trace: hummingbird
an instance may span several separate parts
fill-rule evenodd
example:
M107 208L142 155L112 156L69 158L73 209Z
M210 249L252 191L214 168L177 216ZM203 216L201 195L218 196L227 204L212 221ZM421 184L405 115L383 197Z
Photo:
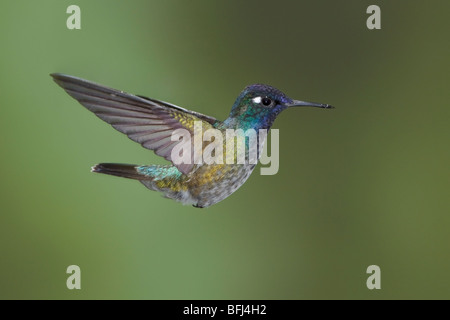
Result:
M78 102L117 130L125 134L132 140L139 143L145 148L153 151L158 155L172 162L170 165L142 165L107 163L101 163L92 167L92 172L110 175L137 180L144 184L148 189L161 192L164 197L199 208L209 207L225 199L243 185L255 168L255 163L232 164L180 163L173 161L171 152L178 142L171 139L172 133L178 129L184 129L194 135L194 122L199 121L204 129L216 129L224 132L228 129L240 129L269 130L279 114L286 109L294 107L315 107L329 109L334 107L330 105L291 99L281 91L269 85L255 84L245 87L235 101L228 117L224 121L162 101L110 88L78 77L57 73L50 74L56 83ZM264 140L257 142L263 144Z

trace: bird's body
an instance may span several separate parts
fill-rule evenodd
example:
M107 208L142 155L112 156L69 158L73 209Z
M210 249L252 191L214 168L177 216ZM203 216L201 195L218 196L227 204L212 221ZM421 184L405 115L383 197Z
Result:
M106 163L99 164L93 167L91 171L138 180L149 189L162 192L164 196L186 204L191 204L197 207L208 207L226 198L239 188L248 178L257 164L248 161L250 148L248 139L246 143L245 154L246 163L238 163L236 149L232 149L234 163L198 163L194 161L181 163L174 161L172 152L178 143L172 139L172 135L177 128L187 130L191 136L195 136L199 124L203 132L209 129L216 129L226 137L227 129L240 130L254 129L257 133L260 129L269 130L278 114L285 109L292 106L313 106L325 108L332 106L292 100L275 88L265 85L252 85L245 88L237 99L228 118L224 122L211 117L184 109L165 102L126 93L74 77L60 74L52 74L55 81L83 105L119 131L127 134L129 138L137 142L173 163L172 165L137 165ZM193 147L185 150L191 150L190 159L194 160L197 152L203 152L210 142L203 142L200 149ZM224 159L229 151L225 147L227 138L223 138ZM258 151L265 141L258 140ZM189 143L195 143L193 138Z
M205 165L199 167L194 173L183 174L174 166L169 165L137 166L136 171L140 172L145 178L140 178L142 183L148 188L152 190L161 191L165 197L170 198L185 204L190 204L201 208L210 206L226 198L239 188L245 182L252 172L255 165L249 165L239 164L233 165L219 164ZM94 171L101 172L104 165L97 165ZM134 166L129 168L133 170Z

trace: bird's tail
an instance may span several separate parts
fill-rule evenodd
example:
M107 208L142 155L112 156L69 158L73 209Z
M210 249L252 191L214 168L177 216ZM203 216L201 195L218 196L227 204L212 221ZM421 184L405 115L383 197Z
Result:
M101 163L92 167L92 172L101 173L121 177L138 180L148 188L148 189L162 192L164 196L186 204L196 204L197 200L192 197L186 184L187 176L181 173L175 166L169 165L158 165L142 166L127 164Z
M138 180L145 180L146 176L138 172L137 168L140 166L128 164L103 163L101 163L92 167L91 171L97 173L101 173L121 177Z

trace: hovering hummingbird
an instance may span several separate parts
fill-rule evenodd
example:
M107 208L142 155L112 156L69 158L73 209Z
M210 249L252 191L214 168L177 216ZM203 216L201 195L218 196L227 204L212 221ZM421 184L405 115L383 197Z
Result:
M175 163L172 158L172 150L178 142L171 139L172 133L178 129L184 129L194 135L194 122L199 121L204 129L214 128L224 132L228 129L253 129L257 131L261 129L269 130L277 116L286 108L306 106L324 108L334 108L330 105L294 100L277 89L268 85L258 84L247 86L237 98L227 119L222 121L206 115L185 109L172 104L154 99L127 93L72 76L55 73L51 75L56 83L62 87L67 93L100 118L144 147L172 162L172 165L141 165L102 163L92 166L92 172L100 173L138 180L151 190L160 191L165 197L201 208L208 207L225 199L240 187L248 178L257 164L251 163L215 164Z

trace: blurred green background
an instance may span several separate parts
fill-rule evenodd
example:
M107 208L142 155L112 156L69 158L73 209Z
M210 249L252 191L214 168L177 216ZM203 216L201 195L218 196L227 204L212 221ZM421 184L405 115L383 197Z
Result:
M0 4L0 100L1 179L0 184L0 298L85 299L371 299L450 298L449 108L450 56L448 1L201 1L7 1ZM138 182L90 173L90 167L98 162L165 163L162 159L127 138L83 108L52 81L51 72L60 72L82 77L114 88L165 100L224 120L238 94L249 83L267 83L279 88L293 98L333 104L336 110L302 109L285 111L274 124L280 131L280 170L276 176L261 176L257 170L242 188L220 204L203 210L181 205L146 189ZM72 4L80 5L82 30L66 29L66 8ZM366 8L372 4L380 5L382 30L366 29ZM81 290L66 289L66 267L72 264L81 266ZM381 266L381 290L368 291L366 268L373 264Z

